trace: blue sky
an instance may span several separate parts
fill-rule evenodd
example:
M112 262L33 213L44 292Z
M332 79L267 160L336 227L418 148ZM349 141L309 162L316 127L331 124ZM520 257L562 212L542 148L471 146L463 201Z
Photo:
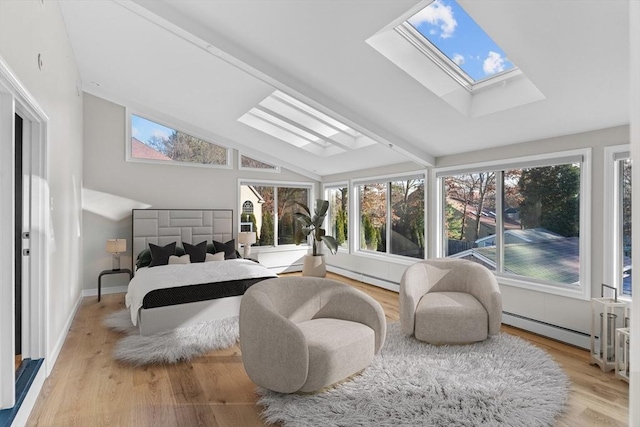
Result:
M153 136L159 136L167 138L174 132L174 130L143 118L132 114L131 116L132 124L132 136L145 143Z
M409 23L455 63L475 81L483 79L499 72L514 68L514 64L508 61L506 54L493 41L454 0L436 0L409 19Z

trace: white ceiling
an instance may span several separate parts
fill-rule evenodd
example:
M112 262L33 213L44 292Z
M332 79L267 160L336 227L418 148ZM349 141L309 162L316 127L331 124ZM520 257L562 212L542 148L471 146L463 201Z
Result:
M85 91L127 106L189 132L269 162L315 177L413 160L422 165L432 164L438 156L627 124L629 120L628 76L628 0L572 1L538 1L458 0L547 98L541 101L476 118L464 116L369 46L366 40L417 6L417 0L329 0L129 1L95 1L65 0L60 2ZM290 94L381 143L329 157L318 157L236 121L276 89Z

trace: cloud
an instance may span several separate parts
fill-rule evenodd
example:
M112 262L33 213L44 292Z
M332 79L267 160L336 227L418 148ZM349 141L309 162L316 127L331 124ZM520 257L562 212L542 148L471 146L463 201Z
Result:
M456 53L455 52L452 59L455 64L459 66L463 65L465 63L465 59L463 55Z
M505 70L505 59L498 53L490 51L487 57L483 63L483 70L486 75L492 75L500 72Z
M131 132L133 137L138 138L138 137L140 134L140 132L138 128L134 127L133 126Z
M435 0L434 2L410 18L409 22L416 28L423 23L427 23L434 26L439 26L441 38L448 38L452 36L457 26L457 22L455 18L451 7L444 4L439 0Z
M160 139L168 139L169 137L169 136L165 131L158 129L154 129L153 133L152 134L153 137L156 137Z

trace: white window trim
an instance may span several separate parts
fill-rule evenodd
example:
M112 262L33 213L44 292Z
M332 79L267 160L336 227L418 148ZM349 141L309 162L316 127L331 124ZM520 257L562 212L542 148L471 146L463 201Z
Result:
M241 151L238 151L238 170L243 171L265 172L266 173L281 173L281 167L273 164L269 162L259 159L254 156L245 154ZM242 156L250 158L261 162L273 167L273 169L258 168L246 167L242 166Z
M233 169L233 149L227 146L214 142L216 139L206 135L206 132L191 130L185 130L185 126L179 126L170 120L158 118L152 114L146 114L130 108L125 108L125 120L126 124L125 141L125 162L165 165L217 169ZM226 164L222 165L194 163L195 162L184 162L173 160L169 161L146 159L136 158L131 156L131 140L132 136L131 131L132 123L131 116L134 115L154 122L177 131L181 132L223 148L227 149Z
M622 153L630 152L631 148L629 144L609 146L604 148L604 237L604 249L603 283L617 288L619 298L626 301L631 301L631 297L622 294L622 290L619 287L622 281L621 271L617 266L621 265L621 261L623 255L620 249L622 245L621 239L620 206L621 204L619 186L619 166L615 156Z
M289 181L283 181L240 178L238 178L236 209L240 209L234 219L236 226L235 230L240 230L240 215L242 202L240 198L241 190L241 185L252 185L295 188L294 187L309 189L307 205L313 210L312 203L315 202L315 183L311 182ZM293 244L279 245L277 241L277 233L278 221L277 216L274 219L274 246L252 246L251 251L256 254L271 252L301 250L299 249L307 250L311 248L309 240L306 245L302 244L298 245Z
M393 260L401 264L410 265L420 259L393 254L389 252L389 244L385 253L374 251L360 249L360 223L359 219L360 207L360 200L357 188L359 185L375 183L407 180L413 178L417 178L421 177L424 181L424 205L423 209L424 219L424 242L428 243L428 216L427 212L428 200L428 195L429 171L424 169L415 171L353 179L349 181L349 209L357 214L349 216L349 248L351 254L362 257L376 259ZM387 227L387 242L391 242L389 236L391 231L391 227ZM387 205L387 222L389 219L390 211L390 207ZM429 244L425 244L425 257L427 256ZM390 204L390 198L387 198L387 204Z
M436 210L435 229L437 234L432 241L436 249L435 257L444 257L443 233L444 227L443 213L445 197L442 179L444 175L452 175L479 172L495 171L511 169L515 164L531 163L551 161L565 157L582 156L580 180L580 267L579 274L580 280L577 286L546 283L523 277L495 273L500 284L583 300L590 300L591 296L591 198L592 176L591 167L592 152L591 148L586 148L529 156L438 168L432 170L432 177L439 177L432 181L431 189L436 195Z

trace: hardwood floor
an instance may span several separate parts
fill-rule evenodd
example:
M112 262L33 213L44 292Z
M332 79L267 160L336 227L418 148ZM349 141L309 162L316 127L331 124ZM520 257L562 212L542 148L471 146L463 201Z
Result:
M112 359L111 354L115 342L122 336L101 326L101 319L107 314L124 307L124 294L102 295L101 303L94 297L84 298L53 371L46 381L28 422L30 426L240 426L262 426L253 385L244 372L238 345L226 350L211 352L189 363L135 368L119 364ZM502 331L519 336L546 350L564 369L572 381L572 388L565 411L557 421L557 426L626 426L628 422L628 384L614 378L613 373L603 373L598 367L589 365L589 355L586 351L504 325ZM348 283L367 292L381 303L389 320L398 320L398 298L396 293L330 274L329 276Z

